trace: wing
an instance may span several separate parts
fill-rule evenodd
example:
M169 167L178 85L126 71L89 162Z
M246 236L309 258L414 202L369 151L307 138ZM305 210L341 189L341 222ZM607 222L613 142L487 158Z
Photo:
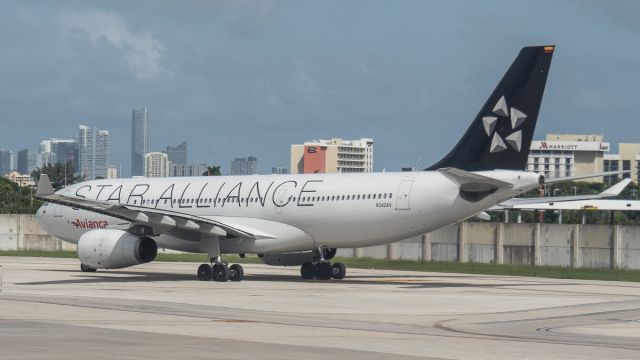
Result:
M545 179L545 183L551 183L567 181L571 181L579 179L586 179L599 177L606 176L622 174L630 173L630 170L619 170L615 171L611 171L595 173L585 174L565 177L551 178Z
M131 205L119 204L102 201L71 197L55 193L46 174L41 174L35 198L44 201L89 211L125 220L133 223L155 225L154 228L169 230L176 227L200 232L222 235L229 234L234 236L247 237L252 239L276 237L245 225L235 226L213 219L162 209L156 209Z

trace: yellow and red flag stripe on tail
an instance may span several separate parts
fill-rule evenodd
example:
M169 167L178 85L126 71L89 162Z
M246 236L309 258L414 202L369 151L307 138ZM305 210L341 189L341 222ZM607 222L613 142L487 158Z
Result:
M543 51L544 49L544 53L553 53L554 49L554 46L544 46Z

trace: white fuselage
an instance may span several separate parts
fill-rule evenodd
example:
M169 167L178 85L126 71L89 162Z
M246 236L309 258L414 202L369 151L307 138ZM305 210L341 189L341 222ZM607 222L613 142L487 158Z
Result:
M512 188L499 190L477 202L470 202L460 198L458 185L438 171L354 174L272 175L164 178L139 178L108 180L95 180L73 185L58 191L61 195L170 211L211 219L262 234L254 239L220 239L221 252L261 253L303 251L325 246L331 248L363 247L391 242L427 232L472 216L502 201L535 188L538 183L538 175L520 171L494 170L477 173L513 184ZM98 228L128 227L128 223L119 219L91 212L53 204L47 204L38 211L37 218L44 229L66 241L76 243L83 233ZM154 238L160 247L193 252L199 252L199 233L186 231L168 231Z

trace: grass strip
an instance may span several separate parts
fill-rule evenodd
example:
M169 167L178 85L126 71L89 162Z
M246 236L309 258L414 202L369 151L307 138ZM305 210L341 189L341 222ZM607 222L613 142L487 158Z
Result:
M418 261L406 260L387 260L367 258L352 258L336 257L333 262L343 262L347 267L369 269L456 273L484 275L497 275L573 279L640 282L640 270L632 270L622 269L616 270L604 268L573 268L563 267L498 264ZM67 258L77 258L77 253L70 251L0 251L0 256L44 257ZM167 253L159 252L156 261L171 262L197 262L208 263L207 254L173 253ZM230 263L260 263L259 259L252 255L242 258L236 255L225 255L224 260Z

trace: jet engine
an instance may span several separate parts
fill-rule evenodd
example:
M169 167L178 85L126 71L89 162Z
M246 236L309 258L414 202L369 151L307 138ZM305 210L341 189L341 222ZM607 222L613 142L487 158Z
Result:
M148 237L138 236L125 231L113 229L96 229L84 233L80 238L77 245L77 250L79 258L83 265L87 266L94 269L110 269L123 268L152 261L157 256L157 245L155 241Z

